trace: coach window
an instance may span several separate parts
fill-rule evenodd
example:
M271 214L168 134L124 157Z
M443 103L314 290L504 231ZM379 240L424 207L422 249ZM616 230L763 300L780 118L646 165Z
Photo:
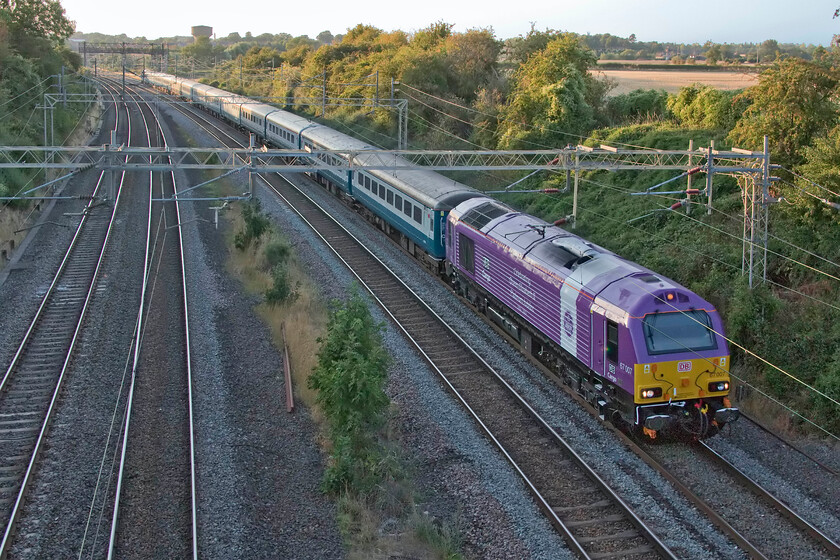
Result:
M393 205L394 200L393 193L392 191L387 191L386 193L387 199L387 203L391 205Z
M474 274L474 241L463 234L459 234L459 263L461 267Z
M385 198L385 188L382 184L378 184L378 194L379 198L384 200Z
M395 193L394 198L394 204L395 208L400 209L404 208L403 207L403 202L401 196Z
M606 353L608 362L618 362L618 331L617 324L611 321L607 321L607 346Z
M419 206L415 206L417 207L414 207L414 212L413 217L414 221L418 223L418 224L422 224L422 210Z
M403 213L407 216L411 217L412 211L412 205L410 201L405 199L404 204Z

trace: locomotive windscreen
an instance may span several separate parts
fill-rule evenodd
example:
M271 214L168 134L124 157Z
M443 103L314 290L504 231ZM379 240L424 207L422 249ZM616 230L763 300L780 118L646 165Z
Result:
M645 316L642 324L649 355L709 350L717 348L717 343L708 313L701 310L691 310L689 311L656 313Z

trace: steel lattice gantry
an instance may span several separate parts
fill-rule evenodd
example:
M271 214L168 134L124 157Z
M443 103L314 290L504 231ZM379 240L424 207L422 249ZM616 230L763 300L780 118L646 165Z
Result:
M79 47L79 51L83 56L83 64L87 67L87 54L139 54L165 57L169 47L164 43L125 43L91 42L83 41Z
M75 147L57 146L0 146L0 168L49 168L71 170L92 166L117 170L169 171L181 169L229 170L247 165L254 172L304 172L318 170L345 170L359 168L351 161L357 156L375 154L377 158L364 168L396 171L421 169L438 171L493 170L564 170L581 171L604 170L643 170L647 169L685 171L697 166L698 159L707 157L707 150L682 151L646 150L604 150L579 147L556 150L515 150L501 151L479 150L380 150L348 151L272 149L264 148L148 148L104 145ZM760 173L754 162L763 160L763 153L727 152L712 153L715 173ZM317 159L321 155L332 155L347 163L329 164ZM121 156L110 163L106 156L114 154ZM45 163L45 156L51 155L55 161Z
M752 286L756 278L766 277L766 267L770 169L768 152L752 152L744 150L718 151L711 148L688 150L662 150L620 149L604 146L597 148L579 146L553 150L386 150L342 151L271 149L253 146L244 148L149 148L106 145L100 146L69 147L61 146L0 146L0 168L48 169L63 170L69 175L92 168L114 171L146 171L215 170L228 175L235 172L266 173L314 172L328 170L348 171L361 168L353 163L356 156L366 154L365 169L389 171L395 173L406 170L462 171L501 171L520 170L575 171L572 225L576 219L579 172L602 170L669 170L685 172L701 170L707 173L707 197L711 191L711 175L715 173L740 174L744 199L744 239L742 267ZM342 164L329 164L324 161L340 161Z

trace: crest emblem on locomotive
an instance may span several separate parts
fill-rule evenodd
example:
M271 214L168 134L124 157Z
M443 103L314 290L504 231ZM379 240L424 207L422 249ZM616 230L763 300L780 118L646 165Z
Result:
M564 314L563 321L563 327L565 332L568 336L572 336L574 332L574 325L573 318L570 311L566 310Z

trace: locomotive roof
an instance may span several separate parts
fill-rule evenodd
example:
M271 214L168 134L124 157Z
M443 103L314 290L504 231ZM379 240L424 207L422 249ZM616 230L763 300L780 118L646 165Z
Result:
M639 317L646 313L693 307L711 310L712 306L702 298L673 281L569 232L532 216L521 213L497 201L483 197L469 200L459 205L452 213L456 218L480 231L489 238L512 249L513 253L543 272L561 281L570 279L583 286L584 293L621 322L626 314ZM667 292L674 293L674 303L664 303Z

